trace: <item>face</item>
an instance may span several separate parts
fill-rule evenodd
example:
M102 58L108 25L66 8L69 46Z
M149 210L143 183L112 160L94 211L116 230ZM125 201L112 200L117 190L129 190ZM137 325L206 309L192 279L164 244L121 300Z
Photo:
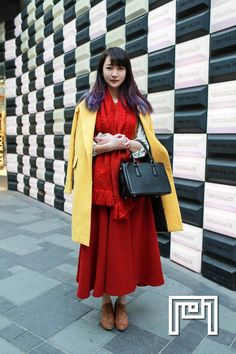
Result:
M103 75L106 82L111 88L117 88L124 82L126 75L126 70L124 66L111 65L110 58L111 57L107 56L103 66Z

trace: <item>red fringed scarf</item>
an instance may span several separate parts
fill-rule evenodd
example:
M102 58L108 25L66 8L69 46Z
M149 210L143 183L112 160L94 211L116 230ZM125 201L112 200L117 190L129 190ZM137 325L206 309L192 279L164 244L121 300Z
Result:
M114 218L120 220L126 220L128 216L128 212L134 207L135 201L128 199L124 199L120 196L119 189L119 169L121 161L127 161L130 157L130 151L126 149L123 149L97 155L93 160L93 203L99 205L104 205L114 207ZM108 89L107 88L105 96L100 109L97 113L95 131L95 136L100 132L105 133L109 133L113 135L119 133L123 134L130 139L134 139L137 121L136 116L129 110L124 108L119 99L117 104L115 104Z

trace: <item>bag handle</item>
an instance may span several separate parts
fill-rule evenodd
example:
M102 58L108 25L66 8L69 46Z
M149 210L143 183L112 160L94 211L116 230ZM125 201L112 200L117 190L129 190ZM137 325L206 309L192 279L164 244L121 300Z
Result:
M152 166L154 165L154 161L150 151L151 150L147 149L147 148L143 141L142 141L138 139L134 139L139 142L140 142L145 149L149 157L150 162ZM138 119L139 124L141 124L143 131L147 141L148 141L143 125L141 120L139 116L140 115L136 115L137 121Z
M152 164L153 163L154 165L154 161L150 152L149 149L148 150L145 144L142 140L138 139L134 139L137 141L143 146L147 153L149 157L150 163Z
M145 149L149 157L149 162L152 168L153 174L155 176L159 175L158 174L158 172L154 161L150 152L147 148L144 142L138 139L135 140L138 141ZM138 169L138 165L137 160L136 162L134 158L132 155L133 160L133 164L136 169L135 168L137 176L141 176L140 170L139 172Z

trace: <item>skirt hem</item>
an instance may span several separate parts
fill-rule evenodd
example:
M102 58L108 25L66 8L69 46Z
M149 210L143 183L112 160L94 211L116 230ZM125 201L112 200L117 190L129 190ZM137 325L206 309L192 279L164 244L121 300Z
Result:
M114 291L106 290L101 294L99 294L96 292L90 293L95 289L91 289L90 292L85 295L79 294L81 295L77 294L80 292L78 290L76 294L79 299L85 299L92 295L94 297L102 297L104 293L108 294L111 296L122 296L127 295L135 291L137 286L141 287L150 286L154 286L152 287L164 285L165 281L164 279L162 282L154 283L146 282L148 283L141 282L143 283L137 283L137 285L131 289L126 291L118 292Z

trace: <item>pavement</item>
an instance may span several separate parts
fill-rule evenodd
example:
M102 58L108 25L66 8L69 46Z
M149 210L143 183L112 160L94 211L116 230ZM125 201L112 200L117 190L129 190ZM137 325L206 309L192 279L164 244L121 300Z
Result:
M137 287L135 291L127 296L127 310L129 317L129 327L124 333L117 330L105 331L99 326L101 298L90 297L84 300L76 298L77 283L75 279L79 249L79 245L71 241L71 216L52 207L16 191L0 191L0 354L18 354L22 353L41 354L110 354L150 354L154 353L171 354L221 354L236 353L236 293L217 284L175 263L169 259L161 258L165 280L165 284L158 287ZM181 319L179 335L168 335L168 300L170 295L197 296L218 295L219 307L218 335L208 335L207 319ZM113 303L116 297L112 297Z

